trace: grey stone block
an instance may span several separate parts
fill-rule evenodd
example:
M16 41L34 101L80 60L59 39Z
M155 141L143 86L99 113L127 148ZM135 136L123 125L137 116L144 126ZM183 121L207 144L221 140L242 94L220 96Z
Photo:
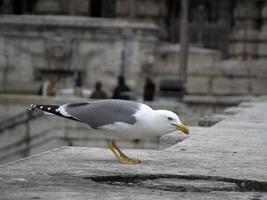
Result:
M252 93L255 94L266 94L267 92L267 79L253 79L249 82L251 83Z
M201 127L210 127L216 124L226 118L226 116L225 115L215 114L213 115L211 115L203 117L199 120L198 125Z
M247 94L250 92L249 89L249 80L245 78L236 78L218 77L219 78L214 78L212 82L212 93L215 94Z
M208 94L212 91L210 91L211 87L211 78L208 76L198 76L194 75L196 76L189 76L186 87L187 88L187 92L191 94Z
M180 134L176 133L169 133L171 134L164 135L161 137L160 138L159 145L159 149L161 150L165 149L182 141L188 138L190 136L184 136Z

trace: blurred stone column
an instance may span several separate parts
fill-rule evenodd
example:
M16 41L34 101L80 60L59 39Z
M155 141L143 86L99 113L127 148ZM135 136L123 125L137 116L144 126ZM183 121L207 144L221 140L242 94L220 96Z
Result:
M187 74L188 56L188 41L189 43L188 36L188 1L186 0L181 0L181 13L180 32L180 61L179 72L178 76L180 81L182 81L184 87L185 84L186 85L187 78Z
M257 0L238 0L234 12L234 27L232 33L230 37L230 56L241 60L254 59L258 57L258 38L259 32L257 29L257 23L260 17L260 11L257 5Z
M262 26L261 31L259 35L259 47L258 52L260 60L261 59L267 59L267 0L264 0L264 5L261 12L262 22Z

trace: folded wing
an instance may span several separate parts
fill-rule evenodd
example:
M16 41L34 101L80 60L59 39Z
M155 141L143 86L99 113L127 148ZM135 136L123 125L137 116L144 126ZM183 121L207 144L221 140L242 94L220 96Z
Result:
M99 127L117 122L122 122L130 124L134 124L136 122L136 118L133 115L139 110L140 104L135 102L122 100L101 100L85 103L74 103L65 105L64 109L67 114L71 117L80 121L86 123L93 128L97 129Z

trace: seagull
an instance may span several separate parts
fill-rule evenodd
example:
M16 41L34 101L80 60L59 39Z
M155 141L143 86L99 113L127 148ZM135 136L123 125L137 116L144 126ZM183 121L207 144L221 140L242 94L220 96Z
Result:
M31 104L31 109L37 108L47 113L55 115L88 124L90 129L94 129L103 134L107 137L107 145L116 157L120 163L127 164L139 164L141 160L129 157L122 152L116 144L115 141L119 139L141 139L156 136L160 136L171 133L175 131L180 134L189 135L189 129L183 124L175 113L167 110L154 110L146 104L125 100L105 99L107 100L98 100L90 102L74 103L70 103L62 105L47 105Z

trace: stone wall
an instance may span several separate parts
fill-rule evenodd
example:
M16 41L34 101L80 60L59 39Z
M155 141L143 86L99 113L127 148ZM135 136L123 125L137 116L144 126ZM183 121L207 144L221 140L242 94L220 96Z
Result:
M227 61L222 61L213 67L199 68L193 72L189 72L187 88L189 93L194 94L200 94L204 95L208 94L213 95L254 95L267 94L267 72L266 63L263 61L245 61L229 60Z
M159 59L158 60L155 67L155 73L161 77L170 78L176 78L178 77L180 54L180 45L178 44L163 43L160 48L158 52ZM209 49L194 47L191 46L189 49L188 56L188 69L187 69L189 73L193 72L199 69L199 68L208 67L213 67L217 63L221 61L221 55L220 51Z
M259 33L260 25L259 21L261 17L260 9L257 1L243 1L237 0L233 15L234 19L234 26L232 30L232 33L230 37L230 47L229 52L230 56L242 60L251 59L255 59L259 57L258 51L259 37Z
M187 75L187 93L193 95L216 95L220 96L229 95L254 95L267 94L267 73L266 62L263 60L254 60L244 61L235 59L227 60L223 60L220 51L195 47L189 47L189 53ZM180 49L179 45L167 44L163 44L158 52L159 59L154 68L154 71L156 82L159 83L160 79L177 79L179 65Z
M134 89L139 89L142 82L139 77L142 68L148 61L148 55L154 55L158 41L159 31L155 25L143 23L131 23L118 20L107 19L59 16L1 16L0 21L0 92L36 93L41 84L41 80L37 80L40 70L60 70L74 72L78 70L82 71L84 87L93 87L95 81L100 80L104 83L104 88L110 91L116 84L116 78L119 74L121 62L121 52L126 50L127 54L125 74L130 86ZM74 84L73 77L65 78L64 87L73 87Z
M167 9L166 2L162 0L116 0L116 18L120 18L137 21L157 24L160 28L161 32L161 36L166 37L167 37L167 23L166 25Z
M266 0L256 1L250 1L236 0L236 6L233 13L233 19L234 25L232 29L232 33L229 38L230 43L229 53L232 58L242 60L256 60L254 59L262 60L266 60L267 55L266 54L266 43L267 37L266 30L267 2Z

